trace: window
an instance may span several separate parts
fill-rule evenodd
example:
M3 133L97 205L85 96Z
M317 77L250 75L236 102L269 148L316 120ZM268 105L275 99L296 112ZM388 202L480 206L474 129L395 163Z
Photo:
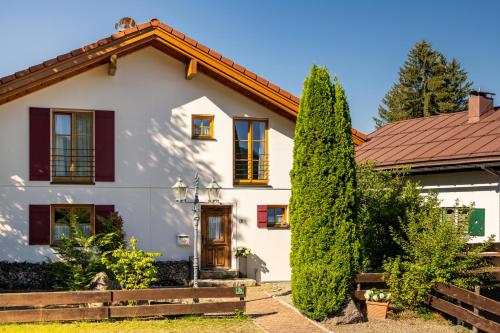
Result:
M192 115L192 138L197 139L214 139L214 115Z
M68 237L72 237L71 232L70 223L75 222L85 235L89 236L94 233L94 207L91 205L51 205L51 227L52 243L62 239L63 236Z
M287 217L286 215L287 211L286 206L268 206L267 211L267 223L268 227L288 227Z
M470 236L485 236L485 208L473 208L471 209L467 207L443 207L441 211L441 217L442 221L453 221L457 223L466 219L468 219L468 232Z
M66 111L55 111L53 114L53 131L51 162L52 172L52 182L59 182L84 183L89 183L93 182L94 164L93 135L93 112L84 111L80 112Z
M245 184L249 183L258 184L267 184L268 178L268 156L267 152L268 138L268 125L267 120L243 119L234 119L234 182L237 184Z

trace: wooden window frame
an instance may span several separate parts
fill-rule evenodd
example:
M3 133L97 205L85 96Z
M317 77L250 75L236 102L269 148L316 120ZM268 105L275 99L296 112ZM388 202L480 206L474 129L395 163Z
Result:
M214 115L193 114L191 117L191 129L192 139L199 140L214 140ZM209 136L203 135L196 135L195 132L195 121L198 120L209 120L210 122L210 132Z
M90 134L90 145L89 150L91 153L91 176L87 177L61 176L55 176L55 166L52 161L51 161L51 175L52 183L63 184L94 184L95 168L95 159L94 146L95 136L94 138L95 115L93 110L81 110L59 109L51 109L51 124L51 160L52 160L52 155L55 148L56 137L55 124L55 117L59 114L67 114L71 115L71 130L70 134L71 140L71 148L75 149L76 145L75 134L75 119L74 115L78 113L87 113L91 119ZM76 156L76 152L72 151L71 158L72 160L71 164L73 164L73 160Z
M73 210L79 208L89 208L91 212L90 215L90 227L91 235L95 235L95 205L91 204L51 204L50 207L50 243L51 245L55 244L59 240L55 240L55 212L57 208L63 208Z
M282 208L284 210L283 215L283 220L284 221L279 224L275 223L277 222L272 223L267 220L267 225L268 229L289 229L290 227L288 219L288 206L286 205L267 205L267 210L272 209ZM276 212L274 216L276 222ZM265 218L267 219L269 215L268 215L266 210L267 217Z
M269 181L269 134L268 136L269 128L269 119L265 118L233 117L233 138L232 142L233 148L233 184L236 185L263 186L267 186ZM236 155L235 146L236 142L235 131L235 126L237 121L248 121L248 134L247 138L248 146L248 179L236 179ZM265 141L265 179L253 179L253 141L252 124L254 121L261 122L265 122L265 133L264 137Z

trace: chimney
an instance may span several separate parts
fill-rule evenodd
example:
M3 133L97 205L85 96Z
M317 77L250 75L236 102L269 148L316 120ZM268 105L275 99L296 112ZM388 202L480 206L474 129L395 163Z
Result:
M480 91L472 90L469 97L468 104L468 122L471 123L478 122L485 113L493 109L493 95L496 94Z

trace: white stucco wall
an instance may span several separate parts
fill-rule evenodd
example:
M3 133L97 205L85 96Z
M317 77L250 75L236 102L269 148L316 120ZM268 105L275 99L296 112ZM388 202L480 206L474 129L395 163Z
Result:
M222 188L222 203L233 206L233 236L232 247L249 246L256 255L258 264L265 267L261 275L263 281L290 279L289 259L290 231L258 229L256 225L256 205L261 204L288 204L290 192L289 171L291 167L294 123L202 74L198 74L191 80L184 80L185 68L183 64L153 48L146 48L119 59L116 76L109 76L105 65L6 104L0 107L0 260L41 261L54 256L49 246L28 246L28 208L30 204L78 203L83 204L113 204L124 218L126 234L138 236L140 248L162 252L162 260L174 260L187 259L192 253L192 247L180 247L176 245L176 235L184 232L192 236L191 206L175 204L170 189L179 175L187 182L191 181L195 167L200 174L202 184L207 185L213 175ZM30 106L77 109L115 110L116 182L100 182L95 185L52 185L47 182L29 182L28 110ZM232 117L243 117L269 118L270 188L233 187L233 132ZM215 141L195 141L191 139L191 114L215 114ZM249 273L254 271L254 264L250 264ZM233 269L237 265L233 258ZM208 198L202 193L202 200Z
M423 194L433 191L438 193L438 197L442 200L441 207L453 207L458 198L460 205L469 205L474 204L475 207L485 209L485 237L474 237L471 242L481 242L487 239L491 235L495 235L495 241L500 241L500 199L498 179L495 177L483 171L476 171L472 172L460 172L433 174L414 176L413 178L421 182Z

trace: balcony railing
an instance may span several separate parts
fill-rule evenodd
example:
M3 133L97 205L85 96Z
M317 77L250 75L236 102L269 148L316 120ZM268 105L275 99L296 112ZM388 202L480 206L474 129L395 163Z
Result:
M51 163L52 177L55 178L88 179L94 177L95 161L93 149L75 149L53 148L51 152Z
M234 176L235 180L239 181L250 180L268 180L269 176L269 156L266 154L262 154L258 155L258 159L249 160L245 154L243 159L237 154L234 163Z

